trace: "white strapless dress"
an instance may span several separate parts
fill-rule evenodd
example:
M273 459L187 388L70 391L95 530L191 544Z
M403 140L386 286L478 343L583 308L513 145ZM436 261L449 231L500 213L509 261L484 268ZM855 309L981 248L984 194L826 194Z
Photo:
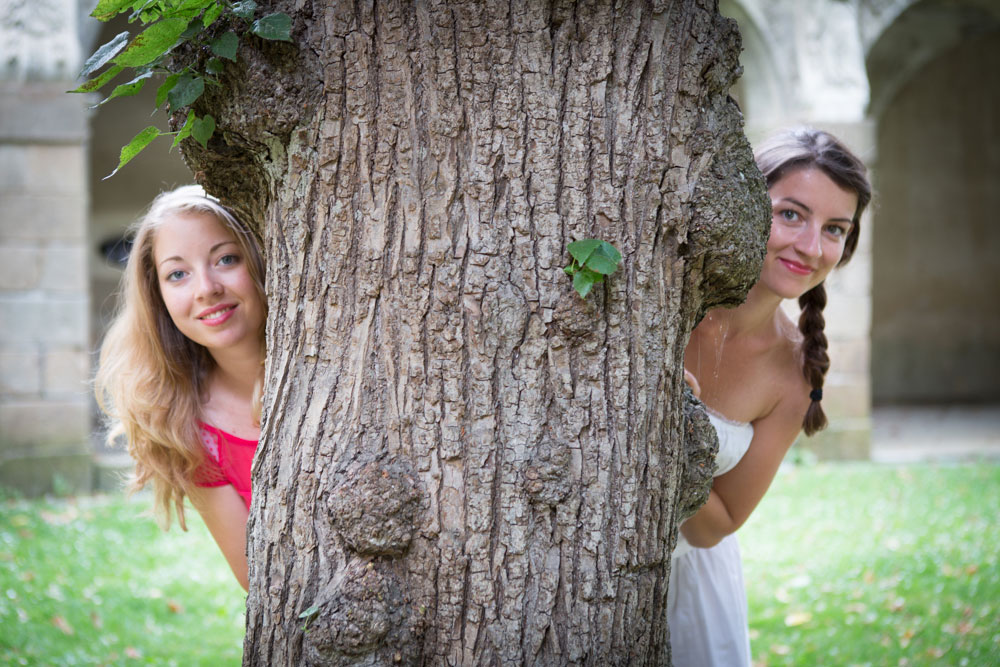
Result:
M673 553L668 593L668 619L674 667L749 667L751 663L747 614L747 605L740 552L736 535L728 535L716 546L706 549L693 547L679 534L677 547ZM719 440L715 476L722 475L735 467L749 447L754 431L752 424L728 420L718 415L710 414L710 420L717 432Z

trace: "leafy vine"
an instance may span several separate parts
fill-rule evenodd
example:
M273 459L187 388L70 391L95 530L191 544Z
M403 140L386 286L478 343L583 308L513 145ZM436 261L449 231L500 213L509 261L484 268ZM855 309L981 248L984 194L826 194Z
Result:
M223 70L225 60L236 61L241 36L249 33L267 40L290 41L291 18L285 13L273 13L254 19L258 4L252 0L233 2L226 0L100 0L91 15L104 23L127 12L129 23L138 23L146 28L133 37L129 31L122 32L98 49L86 62L80 76L89 79L70 93L91 93L100 90L126 70L131 70L134 78L116 86L97 106L116 98L137 95L155 76L163 79L156 92L155 110L164 108L169 115L185 107L189 107L204 94L206 85L219 85L217 77ZM189 137L206 147L216 128L215 119L210 115L199 116L190 108L180 130L165 133L154 124L144 128L121 149L119 164L106 178L110 178L159 136L174 136L172 147ZM201 68L192 63L178 68L169 58L183 44L191 44L207 55ZM226 30L219 34L219 29L209 30L221 23Z

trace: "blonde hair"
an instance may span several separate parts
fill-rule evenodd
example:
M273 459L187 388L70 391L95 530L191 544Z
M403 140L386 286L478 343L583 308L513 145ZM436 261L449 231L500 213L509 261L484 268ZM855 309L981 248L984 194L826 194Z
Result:
M181 528L186 530L183 501L196 488L195 475L207 458L197 426L209 376L216 364L206 348L183 335L175 326L162 300L153 254L156 231L165 221L181 213L210 213L231 232L243 255L266 312L266 300L264 290L265 268L256 236L216 199L205 194L200 186L185 186L156 196L145 216L129 229L133 244L121 283L118 309L104 339L95 380L95 393L98 405L108 418L108 442L113 443L124 435L128 452L136 463L129 485L130 494L152 483L155 511L164 529L169 527L174 510ZM254 414L259 416L263 369L255 387ZM263 329L261 335L263 360Z

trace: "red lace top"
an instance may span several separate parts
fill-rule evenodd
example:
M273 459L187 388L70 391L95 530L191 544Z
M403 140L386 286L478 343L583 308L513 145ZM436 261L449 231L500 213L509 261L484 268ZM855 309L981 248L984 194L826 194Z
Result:
M199 423L201 438L208 455L204 464L197 477L196 484L201 487L216 487L231 484L241 496L249 510L251 498L251 464L259 441L239 438L205 423Z

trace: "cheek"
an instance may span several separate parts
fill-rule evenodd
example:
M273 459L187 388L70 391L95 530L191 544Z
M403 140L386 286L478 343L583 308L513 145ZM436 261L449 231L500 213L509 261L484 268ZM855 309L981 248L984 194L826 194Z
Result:
M177 325L179 318L185 313L185 304L184 295L177 290L161 290L162 299L168 314L172 321Z

